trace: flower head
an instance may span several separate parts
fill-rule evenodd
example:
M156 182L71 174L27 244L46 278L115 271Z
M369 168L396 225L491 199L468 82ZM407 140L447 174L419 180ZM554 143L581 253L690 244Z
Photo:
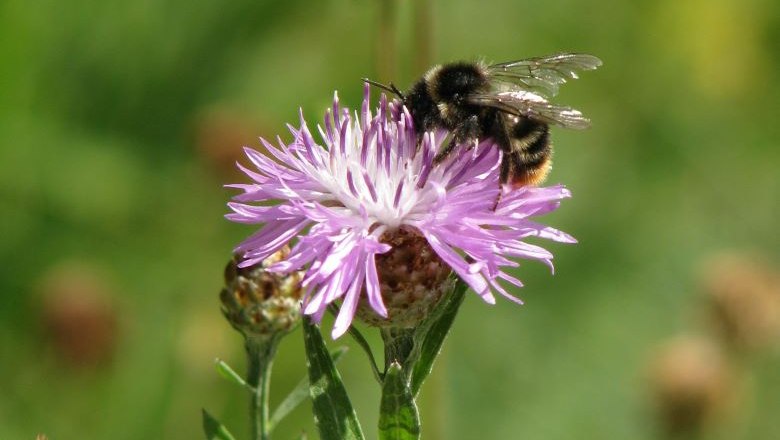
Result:
M225 217L239 223L262 224L262 228L235 248L245 259L239 266L250 266L264 260L290 242L295 241L288 258L266 268L270 271L285 273L304 269L304 313L320 319L329 304L340 299L342 305L331 334L335 339L348 329L362 296L378 316L389 317L383 296L382 271L377 269L377 256L391 251L393 241L387 238L396 231L412 231L424 239L436 255L488 303L495 303L494 292L521 303L498 282L502 280L520 287L522 283L504 270L519 264L511 258L537 259L551 265L552 253L524 241L528 237L540 237L563 242L574 242L573 237L529 219L556 209L561 199L571 195L563 186L521 188L504 194L497 206L500 152L491 139L457 148L441 165L432 161L446 137L447 131L431 131L418 136L407 109L382 97L375 116L371 112L367 85L360 114L341 107L337 97L318 129L321 142L315 140L301 113L300 127L288 126L294 138L289 144L278 138L278 147L260 139L273 159L250 148L244 149L254 169L238 165L255 183L228 185L244 191L227 205L234 211Z

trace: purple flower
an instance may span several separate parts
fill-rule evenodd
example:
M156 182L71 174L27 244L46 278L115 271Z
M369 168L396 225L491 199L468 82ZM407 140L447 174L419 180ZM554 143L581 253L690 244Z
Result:
M379 240L383 234L401 227L417 231L445 263L488 303L494 304L494 291L518 303L523 303L507 292L499 280L521 287L522 283L504 270L520 265L511 258L539 259L552 267L552 253L523 240L528 237L540 237L562 242L576 242L571 236L529 219L554 210L571 193L562 186L542 187L525 187L504 193L497 205L500 152L490 139L468 146L460 146L442 164L433 164L433 158L447 135L445 131L424 133L420 147L409 112L397 103L388 103L383 95L376 115L372 115L366 86L360 115L340 106L337 96L318 130L322 143L315 140L301 113L299 129L289 125L294 140L287 145L278 137L278 148L260 139L272 158L250 148L244 148L253 169L238 165L255 183L227 185L244 191L227 205L233 210L226 218L239 223L262 224L259 231L242 242L235 250L244 256L242 267L259 263L293 240L294 245L287 259L270 266L268 270L285 273L305 269L303 284L306 290L303 312L319 320L330 303L341 300L341 307L331 335L336 339L349 328L361 295L365 295L369 305L380 316L387 317L387 310L383 302L375 257L390 250L391 246Z

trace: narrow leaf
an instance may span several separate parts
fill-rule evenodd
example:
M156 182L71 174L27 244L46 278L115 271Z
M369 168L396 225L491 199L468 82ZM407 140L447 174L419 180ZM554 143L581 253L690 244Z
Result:
M309 382L308 377L303 377L296 386L285 398L276 409L270 419L270 429L272 430L276 425L305 400L309 397ZM348 350L348 347L339 347L330 354L334 363L337 363Z
M379 371L379 369L369 343L359 330L353 324L348 328L348 332L363 350L368 357L372 372L375 378L380 385L383 383L383 373ZM335 317L339 314L340 310L338 306L334 304L330 304L328 307L328 311Z
M418 410L400 364L393 362L385 374L380 407L379 424L379 440L415 440L420 438L420 423Z
M464 298L467 286L462 280L458 279L451 293L446 295L441 304L436 308L429 318L418 327L414 335L415 345L412 354L409 358L414 364L404 366L407 371L411 370L411 378L410 389L413 396L417 395L423 382L432 370L433 364L441 349L443 343L450 329Z
M219 358L215 358L215 367L219 375L231 382L240 386L248 388L251 388L241 376L236 372L225 362Z
M204 409L202 409L202 423L204 432L206 436L207 440L234 440L234 438L228 430L216 419L212 416Z
M375 379L381 384L383 379L382 377L383 375L379 370L375 358L368 342L359 330L352 324L349 328L348 332L358 344L364 351L367 355Z
M363 434L355 412L339 375L328 352L321 334L317 326L307 317L303 318L303 330L310 384L309 393L313 401L313 408L316 424L322 440L364 440Z

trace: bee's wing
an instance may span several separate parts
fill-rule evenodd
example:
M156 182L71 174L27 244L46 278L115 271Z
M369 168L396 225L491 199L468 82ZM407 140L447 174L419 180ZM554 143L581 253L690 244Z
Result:
M496 108L505 113L528 118L545 123L573 129L584 129L590 127L590 121L579 111L569 107L552 104L541 96L527 91L514 92L473 94L469 95L468 100L471 104Z
M552 55L490 65L488 69L490 75L496 81L519 85L522 89L538 91L546 96L556 96L559 85L564 83L569 79L578 79L577 71L593 70L602 65L602 61L594 55L570 53L561 53Z

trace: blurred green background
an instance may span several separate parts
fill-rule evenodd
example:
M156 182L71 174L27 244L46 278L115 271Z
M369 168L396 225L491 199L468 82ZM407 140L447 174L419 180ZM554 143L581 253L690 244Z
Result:
M215 375L212 360L219 356L243 372L242 341L220 316L218 299L222 270L234 245L253 230L222 219L230 193L222 184L244 180L231 170L242 145L257 145L256 136L286 136L285 122L296 122L299 105L313 124L338 89L343 103L358 106L364 76L406 87L431 63L458 59L502 61L563 51L590 52L604 59L604 67L563 88L557 100L583 110L594 122L586 132L555 131L555 168L548 182L566 183L575 195L544 221L577 236L578 246L543 243L556 254L556 275L533 263L521 267L523 308L504 300L492 307L470 295L422 397L423 429L427 439L668 439L658 404L678 389L705 397L683 398L682 411L705 411L705 439L780 439L780 360L776 322L777 270L780 259L780 123L780 3L768 0L668 0L631 2L551 0L546 2L386 1L99 1L5 0L0 3L0 439L31 439L44 432L52 439L200 439L200 407L206 407L243 439L246 432L246 399L241 390ZM353 346L340 368L369 438L374 438L379 394L362 353ZM305 373L300 329L282 343L271 392L276 403ZM309 405L304 405L280 426L275 439L293 439L303 428L315 437ZM718 331L717 318L766 323L737 338ZM691 333L678 358L663 355L667 341ZM734 286L736 298L754 305L733 309L717 288ZM756 284L769 293L750 303ZM760 314L728 318L730 309ZM346 337L333 345L353 345Z

